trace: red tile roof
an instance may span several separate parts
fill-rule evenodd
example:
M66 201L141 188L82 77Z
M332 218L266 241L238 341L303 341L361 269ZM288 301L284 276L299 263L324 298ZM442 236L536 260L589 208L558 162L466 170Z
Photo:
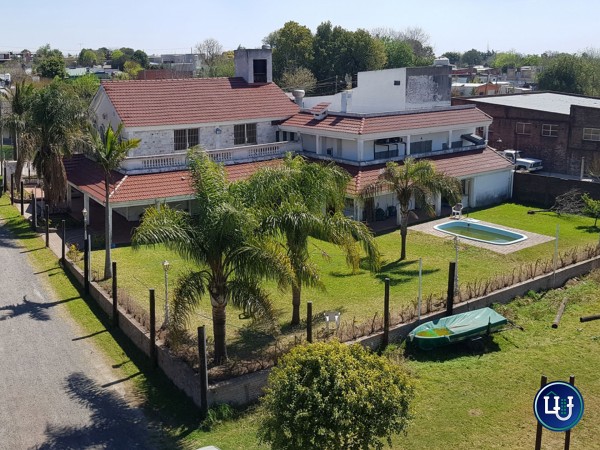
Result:
M358 116L354 115L343 115L330 112L327 117L319 121L314 118L312 113L303 111L284 121L281 126L285 128L291 127L323 131L330 131L362 135L445 126L456 126L464 124L487 122L491 123L491 117L477 108L469 108L467 109L452 109L441 111L436 111Z
M512 169L513 165L503 157L488 148L487 149L462 152L453 154L442 155L430 158L437 170L442 172L449 176L458 177L463 177L496 171ZM338 164L349 172L352 178L347 190L348 194L353 195L357 195L367 186L377 181L379 176L385 167L385 163L371 166L361 167L344 164Z
M298 112L298 106L289 100L285 93L274 83L256 84L249 84L242 78L195 78L189 79L106 81L102 83L102 87L115 108L122 122L128 127L158 126L165 125L185 125L243 120L278 119L287 118Z
M112 173L111 193L110 202L116 206L120 203L136 201L185 197L193 198L194 192L190 182L190 173L186 170L168 172L126 175L116 172ZM104 174L99 165L82 155L76 155L64 161L68 181L98 201L104 204ZM236 181L246 179L261 167L272 167L281 164L281 160L268 160L224 166L229 181Z
M187 170L169 172L140 174L126 176L113 171L111 203L116 206L124 202L185 197L193 198L194 192L190 182L190 176ZM485 149L438 156L430 158L437 169L450 176L462 177L501 170L509 170L514 166L502 156L490 149ZM69 159L64 160L68 181L103 204L104 194L104 181L102 169L94 162L81 155L75 155ZM347 190L348 195L357 195L368 185L376 182L386 164L381 164L362 167L339 163L352 177ZM228 165L224 167L229 181L237 181L246 179L262 167L274 167L282 164L282 159Z
M330 102L321 102L311 108L310 111L313 114L320 114L324 112L328 109L331 104Z

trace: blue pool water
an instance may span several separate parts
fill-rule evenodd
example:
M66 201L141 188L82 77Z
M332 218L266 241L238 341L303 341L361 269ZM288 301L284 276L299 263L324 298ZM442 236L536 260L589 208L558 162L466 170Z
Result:
M473 240L498 245L507 245L522 241L528 238L525 235L515 232L496 227L474 223L462 220L447 222L433 227L437 230L449 234Z

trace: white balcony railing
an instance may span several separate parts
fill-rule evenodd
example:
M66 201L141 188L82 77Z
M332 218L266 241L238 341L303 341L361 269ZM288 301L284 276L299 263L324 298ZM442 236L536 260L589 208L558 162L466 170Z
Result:
M286 152L294 150L299 145L292 142L289 141L247 146L242 146L224 149L212 150L207 150L208 154L213 161L226 164L257 161L272 159L282 157ZM168 154L161 155L139 156L126 158L121 164L121 171L128 174L155 172L162 172L185 169L188 165L187 156L187 152L175 152Z

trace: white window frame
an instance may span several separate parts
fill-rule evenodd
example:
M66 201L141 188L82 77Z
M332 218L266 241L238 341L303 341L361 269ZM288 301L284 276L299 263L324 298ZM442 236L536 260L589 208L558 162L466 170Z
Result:
M542 124L542 126L541 135L545 137L558 137L558 125L556 124Z
M583 128L583 140L590 141L600 141L600 128Z

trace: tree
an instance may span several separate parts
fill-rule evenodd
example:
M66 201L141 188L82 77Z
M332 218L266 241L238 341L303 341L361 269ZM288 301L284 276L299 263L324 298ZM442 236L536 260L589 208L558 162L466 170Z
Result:
M112 263L111 256L112 234L112 221L111 217L112 211L110 207L111 179L112 171L117 169L130 150L138 147L140 143L141 139L122 139L121 136L124 124L120 123L115 132L110 124L104 134L100 135L96 129L89 127L89 142L91 151L94 158L102 168L104 172L105 204L105 258L104 279L112 278Z
M423 159L416 160L410 157L405 159L403 165L399 165L395 162L388 162L378 181L366 187L362 193L362 197L371 197L377 192L387 188L395 194L399 204L401 232L401 253L400 260L406 259L406 241L409 215L412 200L417 204L422 205L430 215L434 215L434 208L430 203L436 194L441 194L453 202L459 199L461 188L459 181L455 178L436 171L431 161Z
M409 67L413 66L415 56L410 45L403 41L386 39L382 41L385 48L387 59L386 68L392 68Z
M372 233L364 224L346 217L342 214L346 187L350 178L346 171L333 164L308 163L304 158L287 154L281 167L261 169L250 178L243 193L249 206L256 209L260 218L262 230L285 242L285 247L294 275L294 282L292 286L292 326L300 323L301 286L321 286L316 266L310 262L309 241L310 237L335 244L345 251L348 263L356 270L360 259L360 253L357 248L357 243L361 243L373 269L379 269L379 254Z
M313 60L312 71L321 85L326 87L321 91L336 93L338 87L335 80L336 76L341 80L346 73L344 66L345 55L348 53L351 39L351 33L340 26L333 27L331 22L327 21L320 24L317 28L313 41ZM333 89L326 89L331 86Z
M345 67L345 73L354 74L360 71L364 71L379 70L384 68L387 62L385 47L381 41L372 37L368 31L362 29L358 29L353 33L348 55L347 55Z
M273 48L273 75L276 80L280 80L282 75L286 71L303 67L308 68L312 66L313 54L313 36L310 29L293 21L289 21L280 29L266 37L264 41L269 43Z
M124 71L133 79L137 78L138 73L142 70L142 67L138 62L130 60L131 61L126 61L124 64Z
M472 50L467 51L462 55L461 62L463 65L468 66L481 65L484 60L484 55L479 51L475 49L470 49Z
M6 121L6 122L12 133L14 146L13 149L13 156L16 161L15 174L15 182L18 187L20 184L22 171L25 161L31 157L31 152L26 140L21 146L21 140L22 134L27 130L27 114L30 108L31 100L35 90L32 84L23 80L15 84L14 89L7 92L3 91L1 95L8 99L11 107L11 112Z
M446 52L440 56L448 58L448 59L451 65L452 64L456 65L460 63L461 57L462 56L460 52L454 52L450 51L452 52Z
M562 55L550 60L548 64L538 76L538 86L540 90L547 90L566 93L579 94L585 94L588 88L590 75L588 66L583 59L574 55Z
M140 50L136 50L133 54L131 58L131 61L137 62L141 67L145 69L148 68L149 64L149 60L148 56L144 51Z
M391 436L406 431L410 418L410 403L414 396L414 386L404 368L383 356L379 356L358 344L348 345L333 341L296 347L282 358L270 374L265 396L261 400L262 416L258 432L260 441L270 444L272 448L280 450L359 450L371 448L382 449L386 441L391 447Z
M308 93L310 93L314 91L316 87L317 81L316 79L310 70L303 67L284 72L280 82L280 87L284 90L291 91L295 89L301 89Z
M62 161L63 155L69 154L71 149L76 143L81 142L80 134L85 116L82 102L64 82L55 80L46 87L35 92L32 98L29 115L30 119L28 133L29 144L36 150L33 162L37 173L43 179L45 195L50 205L56 205L66 199L67 181L65 169Z
M36 70L40 75L42 77L52 79L58 77L62 79L66 77L66 72L64 58L61 56L54 55L45 58L36 66Z
M111 64L112 68L117 68L115 69L123 70L127 57L121 50L114 50L111 54Z
M587 216L594 218L594 228L597 228L597 221L600 216L600 200L596 200L591 198L587 193L584 193L581 198L584 204L583 213Z
M86 108L89 106L98 89L100 86L100 81L98 77L90 73L68 81L73 88L76 94L83 103Z
M190 315L202 298L208 297L211 302L215 351L214 358L217 365L227 360L226 334L226 307L230 303L257 317L271 317L272 313L267 293L259 285L261 279L276 280L282 287L290 283L292 276L287 260L273 241L260 233L254 212L242 204L236 190L227 183L224 167L213 162L206 153L196 150L189 153L191 178L197 201L193 214L163 206L146 210L141 223L134 233L133 240L134 247L163 243L187 260L194 262L198 268L181 277L175 292L174 305L170 328L176 336L183 331Z
M82 49L78 57L78 65L85 67L91 67L97 64L98 58L97 54L91 49Z

